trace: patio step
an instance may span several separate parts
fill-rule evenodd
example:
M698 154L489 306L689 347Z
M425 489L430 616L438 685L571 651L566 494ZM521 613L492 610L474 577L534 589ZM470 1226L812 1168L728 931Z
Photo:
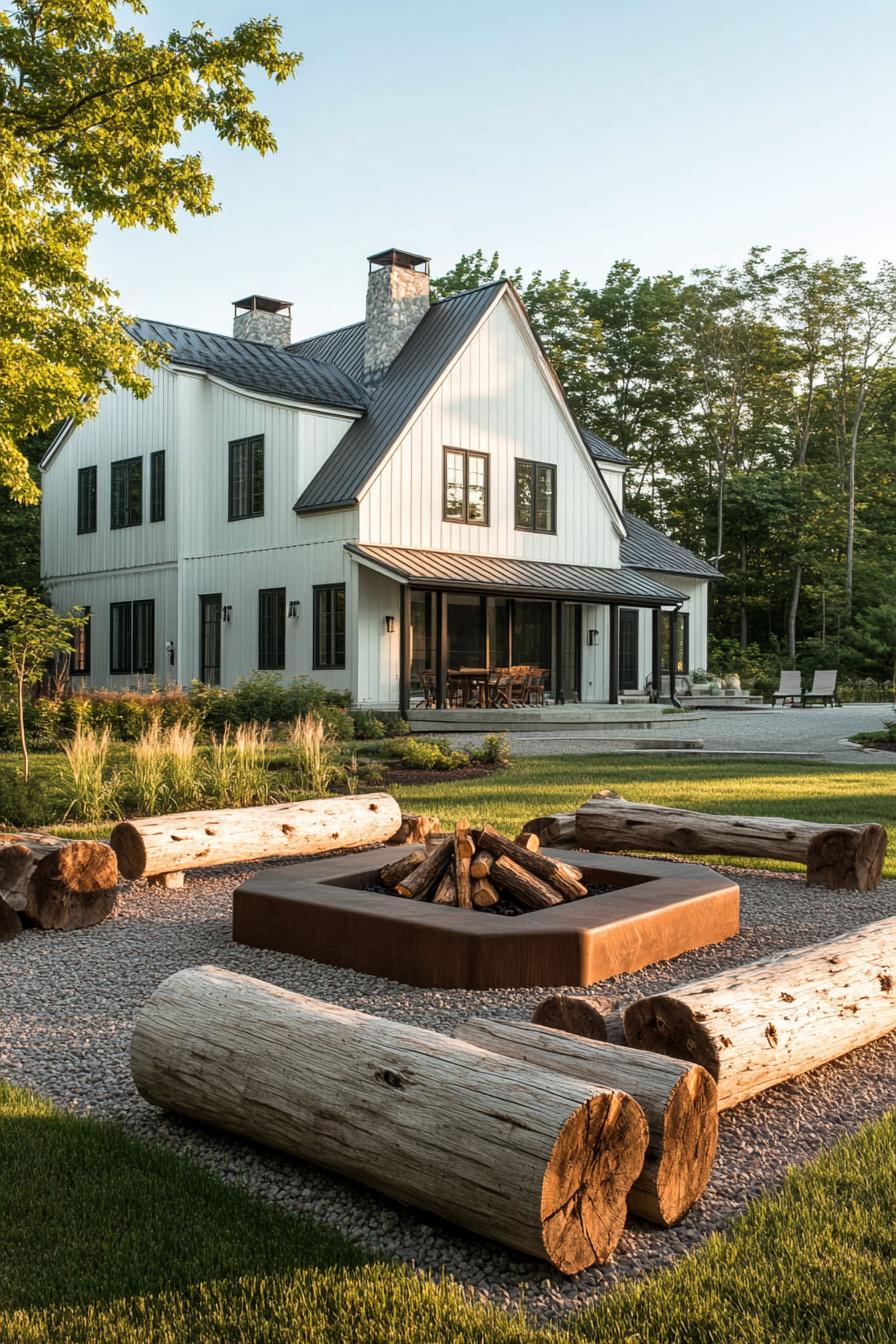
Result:
M436 733L513 731L530 732L565 732L569 730L588 730L588 735L618 737L621 729L625 733L646 731L674 723L677 729L690 720L686 717L664 715L660 706L599 706L566 705L519 709L452 709L448 710L412 709L409 716L411 731Z

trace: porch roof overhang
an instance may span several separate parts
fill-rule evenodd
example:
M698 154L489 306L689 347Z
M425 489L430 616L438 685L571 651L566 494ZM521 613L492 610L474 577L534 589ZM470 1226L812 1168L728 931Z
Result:
M380 546L349 542L344 547L358 562L415 589L434 589L462 593L483 593L511 596L653 607L679 605L685 600L683 594L631 568L613 569L533 561L510 558Z

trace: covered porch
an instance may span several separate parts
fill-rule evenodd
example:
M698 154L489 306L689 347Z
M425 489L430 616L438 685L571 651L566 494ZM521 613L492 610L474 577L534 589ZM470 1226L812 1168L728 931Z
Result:
M347 549L358 563L397 583L398 709L406 716L440 722L444 715L513 715L515 721L541 721L547 712L579 707L619 705L626 691L645 694L655 702L674 682L682 663L681 593L631 568L610 569L347 543ZM632 722L654 718L646 704L632 707Z

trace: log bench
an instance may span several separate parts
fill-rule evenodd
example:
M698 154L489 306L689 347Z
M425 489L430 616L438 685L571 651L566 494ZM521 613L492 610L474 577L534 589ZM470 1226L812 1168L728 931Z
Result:
M336 850L385 844L399 829L402 819L398 802L385 792L254 807L189 812L122 821L114 827L110 841L123 876L131 880L148 878L170 887L182 886L184 870L270 858L315 855Z
M596 852L623 850L647 850L665 853L742 856L795 861L806 865L806 883L834 889L869 891L879 886L887 847L886 828L875 823L839 826L780 818L709 814L629 801L605 790L576 811L575 836L579 848Z

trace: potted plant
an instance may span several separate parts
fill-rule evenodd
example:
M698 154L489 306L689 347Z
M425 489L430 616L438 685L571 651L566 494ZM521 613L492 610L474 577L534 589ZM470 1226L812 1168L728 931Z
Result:
M714 696L722 695L722 686L719 678L713 674L709 674L707 690L709 695Z
M709 689L708 680L708 675L705 669L701 667L693 670L689 675L691 695L702 695L707 694Z
M728 696L735 696L740 695L742 690L740 676L736 673L730 673L725 676L724 681L725 694Z

